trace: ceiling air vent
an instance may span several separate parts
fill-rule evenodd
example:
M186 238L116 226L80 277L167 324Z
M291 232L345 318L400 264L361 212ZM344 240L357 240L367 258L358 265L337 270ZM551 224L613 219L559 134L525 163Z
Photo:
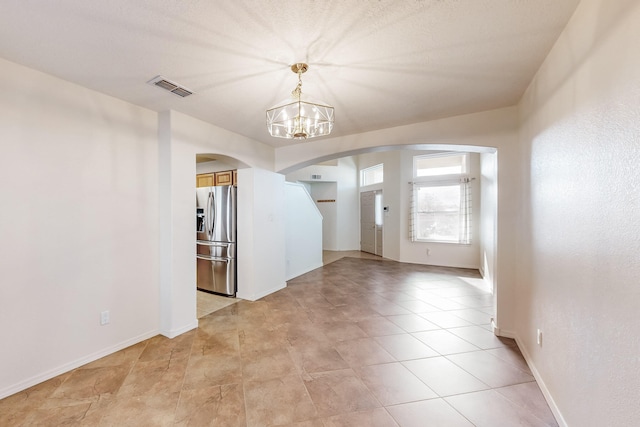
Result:
M193 94L193 92L178 84L169 80L162 76L157 76L146 83L148 83L157 86L171 92L176 95L181 97L185 97Z

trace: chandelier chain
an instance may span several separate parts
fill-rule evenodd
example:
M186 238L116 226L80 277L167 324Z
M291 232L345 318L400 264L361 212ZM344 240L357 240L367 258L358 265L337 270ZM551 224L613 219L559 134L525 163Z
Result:
M301 76L303 72L299 67L297 74L298 74L298 83L296 88L292 91L292 95L297 98L299 99L300 98L302 93L301 90L302 85Z

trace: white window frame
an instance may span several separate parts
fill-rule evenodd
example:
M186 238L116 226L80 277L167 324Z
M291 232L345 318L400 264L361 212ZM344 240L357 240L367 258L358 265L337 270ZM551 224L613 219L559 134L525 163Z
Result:
M364 187L384 183L384 162L376 165L362 169L360 171L360 187ZM373 182L369 182L365 183L365 175L368 173L379 171L378 170L382 171L381 176L382 177L380 181Z
M428 181L434 179L444 179L447 177L455 178L460 176L469 174L469 162L470 158L469 153L449 152L444 153L421 155L417 155L413 157L413 175L414 181ZM461 173L445 174L439 174L423 176L418 176L418 162L422 159L432 159L446 157L458 157L463 156L463 169Z
M472 215L471 190L469 173L469 153L456 153L444 153L433 155L424 155L414 156L413 167L413 177L410 212L411 213L410 230L410 237L412 242L423 242L444 243L462 245L470 245L472 241L471 216ZM423 188L427 187L448 186L452 186L456 185L460 187L460 206L459 217L460 225L459 236L455 239L431 239L418 236L418 191ZM434 158L448 156L464 156L462 161L463 163L462 173L418 176L417 164L420 159L429 158Z

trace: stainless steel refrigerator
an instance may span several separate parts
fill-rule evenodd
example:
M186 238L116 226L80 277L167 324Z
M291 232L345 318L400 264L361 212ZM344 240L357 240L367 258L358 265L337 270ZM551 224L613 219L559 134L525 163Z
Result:
M236 280L236 186L215 186L213 187L202 187L196 189L197 208L197 251L196 255L197 269L197 288L204 291L234 297L237 291Z

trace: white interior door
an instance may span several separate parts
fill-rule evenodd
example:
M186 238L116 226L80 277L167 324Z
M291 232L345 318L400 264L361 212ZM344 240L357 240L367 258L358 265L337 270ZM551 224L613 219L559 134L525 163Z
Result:
M361 231L360 235L361 251L376 254L376 234L375 211L375 191L360 192L360 211L361 217L360 219Z
M379 256L383 256L383 203L382 192L383 191L379 190L375 192L375 223L376 239L375 254Z

